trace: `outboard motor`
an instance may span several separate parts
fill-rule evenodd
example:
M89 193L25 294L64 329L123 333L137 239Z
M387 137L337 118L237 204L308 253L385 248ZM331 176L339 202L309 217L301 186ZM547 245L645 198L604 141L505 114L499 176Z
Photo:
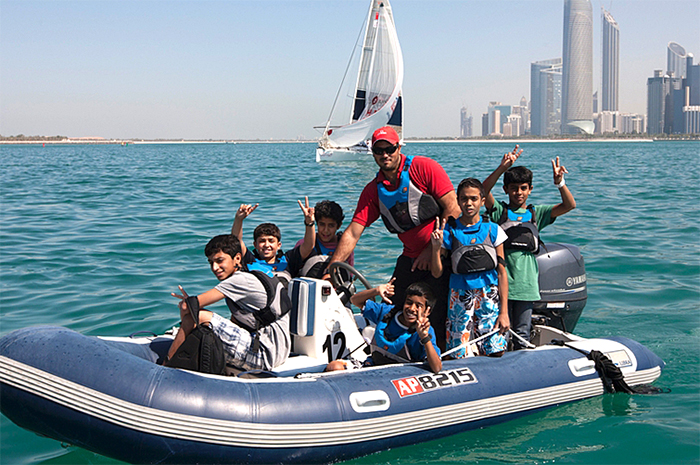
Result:
M578 247L568 244L549 243L541 245L540 250L536 256L539 269L540 300L535 303L533 309L533 323L551 326L569 332L573 331L587 301L587 284L584 261Z

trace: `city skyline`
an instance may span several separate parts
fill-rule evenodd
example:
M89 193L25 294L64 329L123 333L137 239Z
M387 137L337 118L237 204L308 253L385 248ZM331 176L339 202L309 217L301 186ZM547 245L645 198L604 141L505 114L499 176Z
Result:
M318 137L312 126L324 124L341 79L368 2L273 1L191 2L46 2L2 0L0 20L0 134L165 138L234 138L257 139ZM404 85L405 137L459 136L461 108L467 106L474 115L473 134L480 134L480 116L492 100L515 106L523 96L530 97L530 63L561 56L564 1L477 2L449 1L429 4L410 0L391 1L406 66ZM700 1L643 1L591 2L596 12L604 6L621 26L619 111L646 114L646 81L655 69L666 69L666 44L676 41L688 51L700 56ZM593 14L593 92L601 90L601 17Z

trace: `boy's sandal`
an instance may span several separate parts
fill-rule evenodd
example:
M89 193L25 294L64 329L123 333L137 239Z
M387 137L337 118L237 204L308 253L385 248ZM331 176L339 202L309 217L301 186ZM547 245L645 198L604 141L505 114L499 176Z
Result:
M193 319L195 326L199 325L199 313L200 309L199 302L197 296L190 296L185 299L185 303L187 306Z

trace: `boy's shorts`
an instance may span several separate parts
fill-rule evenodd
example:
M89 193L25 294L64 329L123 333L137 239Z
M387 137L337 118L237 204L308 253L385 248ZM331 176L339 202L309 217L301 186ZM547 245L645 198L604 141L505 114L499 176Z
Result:
M492 331L495 327L500 311L498 288L495 284L484 288L467 290L459 289L451 289L449 303L447 323L447 350L456 347L469 340L475 339ZM498 332L489 337L477 343L480 354L489 355L501 352L506 350L506 337ZM456 358L466 357L466 349L462 348L452 355Z
M214 312L211 321L212 328L214 332L221 340L223 344L225 352L226 363L240 369L246 370L266 369L264 361L262 349L259 349L256 353L252 351L253 336L245 329L237 325L230 320L226 319L215 313Z

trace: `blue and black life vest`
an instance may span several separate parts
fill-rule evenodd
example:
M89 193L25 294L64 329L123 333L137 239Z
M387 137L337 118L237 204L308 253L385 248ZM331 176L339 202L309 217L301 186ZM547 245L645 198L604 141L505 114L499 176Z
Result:
M519 250L535 253L539 252L540 243L539 232L536 221L535 209L533 205L528 205L525 213L516 213L508 208L504 208L498 223L507 235L508 239L504 243L504 249Z
M413 331L408 331L402 334L395 339L389 340L385 334L386 329L391 319L395 318L396 313L392 311L388 314L389 318L385 318L377 324L372 342L370 346L375 364L379 365L393 363L403 363L410 362L411 358L406 343L413 333Z
M413 157L406 156L404 167L400 175L398 188L390 192L381 181L377 180L377 184L380 213L382 219L389 232L397 234L405 232L440 215L442 210L436 200L431 196L421 191L410 179L409 170Z
M246 263L248 271L258 271L263 273L270 277L276 276L283 279L288 282L291 281L291 273L287 270L288 266L287 258L283 255L276 260L275 263L271 264L260 258L256 250L253 254L253 259L250 263Z
M457 234L452 234L452 243L451 260L453 273L462 274L467 274L495 270L498 263L498 258L495 247L491 238L491 229L488 217L484 216L481 222L476 225L475 231L471 232L460 230L461 235L463 235L468 243L464 244L457 238ZM457 230L457 224L453 217L449 217L448 224L455 230Z

